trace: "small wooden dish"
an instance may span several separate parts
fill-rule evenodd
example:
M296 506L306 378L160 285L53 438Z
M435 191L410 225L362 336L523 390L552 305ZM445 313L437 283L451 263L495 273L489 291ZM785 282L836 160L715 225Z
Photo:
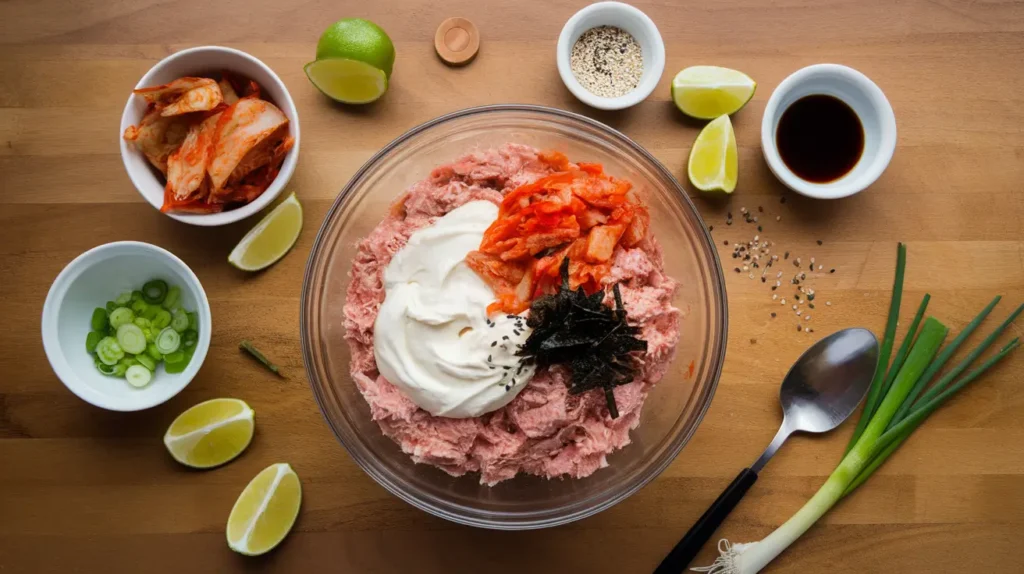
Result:
M437 29L434 40L435 49L440 58L446 63L453 66L460 66L469 63L479 51L480 37L477 27L469 20L459 17L445 19Z

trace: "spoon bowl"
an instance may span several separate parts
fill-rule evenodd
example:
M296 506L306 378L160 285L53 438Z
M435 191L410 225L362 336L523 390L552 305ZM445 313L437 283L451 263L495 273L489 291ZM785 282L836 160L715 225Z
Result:
M876 337L867 329L853 328L837 332L821 340L805 352L786 375L780 390L780 400L785 416L784 427L788 426L790 431L800 431L818 433L830 431L843 422L857 407L868 391L878 360L878 345Z

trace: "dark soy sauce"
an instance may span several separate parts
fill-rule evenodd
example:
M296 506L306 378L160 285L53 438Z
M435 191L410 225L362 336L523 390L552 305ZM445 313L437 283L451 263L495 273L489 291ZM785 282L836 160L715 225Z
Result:
M864 131L857 113L847 104L834 96L818 94L799 98L782 113L776 132L776 145L782 160L795 175L809 182L826 183L840 178L850 172L861 158L864 146Z

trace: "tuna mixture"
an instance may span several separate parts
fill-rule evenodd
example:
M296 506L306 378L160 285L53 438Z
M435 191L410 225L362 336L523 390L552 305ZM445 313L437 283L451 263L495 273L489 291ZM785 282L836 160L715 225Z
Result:
M538 151L528 146L509 144L494 150L472 154L435 169L428 178L413 185L396 200L389 214L358 246L344 308L346 339L352 355L351 374L383 433L395 441L416 463L430 464L454 476L478 472L481 484L493 485L522 473L545 477L585 477L608 465L607 455L630 444L630 431L639 425L642 406L649 391L665 374L678 342L680 313L671 303L677 282L664 273L661 246L649 235L633 248L616 247L611 271L602 281L607 287L618 282L629 323L639 327L648 346L636 379L613 390L620 417L612 418L602 389L569 395L568 371L560 366L539 369L523 390L506 406L474 418L438 418L421 409L378 372L374 354L374 323L385 296L383 273L391 259L404 246L412 233L468 202L482 199L499 205L505 193L550 174L553 168L538 159Z

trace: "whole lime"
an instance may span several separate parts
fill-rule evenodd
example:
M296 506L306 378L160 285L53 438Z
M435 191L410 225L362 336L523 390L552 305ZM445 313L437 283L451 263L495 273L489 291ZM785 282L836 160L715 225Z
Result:
M333 59L349 59L363 62L383 71L386 77L390 78L395 58L395 49L391 40L382 28L370 21L358 18L348 18L337 21L326 29L320 37L317 45L316 60Z

